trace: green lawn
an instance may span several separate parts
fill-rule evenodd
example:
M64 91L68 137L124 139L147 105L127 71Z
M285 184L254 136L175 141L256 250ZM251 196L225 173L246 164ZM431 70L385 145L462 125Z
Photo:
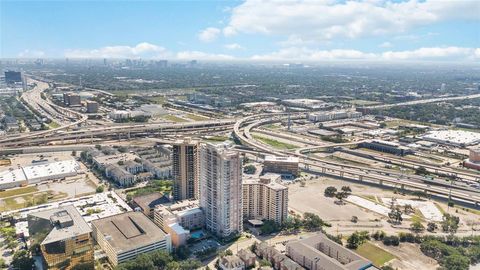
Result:
M196 114L190 114L190 113L186 115L186 117L195 121L201 121L208 120L209 118Z
M163 96L152 96L147 98L148 100L153 102L157 104L164 104L166 100L167 99Z
M356 252L360 255L370 260L375 266L380 267L386 263L387 262L395 258L395 256L388 252L383 249L380 248L369 242L366 242L359 247L357 248Z
M38 191L38 189L37 188L32 186L33 187L29 187L17 188L8 190L1 192L0 193L0 198L4 198L12 196L20 195L22 194L34 192Z
M163 118L169 121L176 122L189 122L185 119L181 118L174 115L166 115L164 116L163 117Z
M49 124L49 128L52 129L60 127L60 126L57 122L53 122L53 121Z
M291 144L285 143L279 141L264 137L256 135L253 136L253 137L258 140L259 140L264 143L278 149L287 150L295 149L298 147L296 146Z

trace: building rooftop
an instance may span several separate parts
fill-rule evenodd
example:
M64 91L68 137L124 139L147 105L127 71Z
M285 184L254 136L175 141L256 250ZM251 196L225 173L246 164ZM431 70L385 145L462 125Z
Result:
M287 243L287 247L290 248L314 261L320 260L327 260L334 264L338 265L342 269L352 270L363 269L372 266L371 262L354 252L338 244L331 240L325 235L321 233L316 234L316 235L300 240L291 241ZM339 260L329 256L327 252L334 252L335 256L339 256ZM342 250L341 255L334 251L335 250Z
M52 229L43 241L42 244L46 244L56 242L58 241L75 237L79 235L90 233L92 231L86 222L77 210L72 204L67 206L63 206L56 208L33 213L29 214L32 216L43 219L50 220L52 225Z
M117 252L126 251L144 246L153 243L161 241L166 237L165 233L146 216L140 212L128 212L117 215L92 221L92 225L98 228L99 232L103 234L112 247Z
M77 173L81 170L80 166L76 161L72 159L72 160L61 161L49 163L23 167L23 170L28 181L32 181L36 178L40 178L57 175L68 174L73 173Z
M155 206L167 203L171 202L170 201L167 197L162 194L158 192L157 192L149 194L135 197L134 196L133 200L140 208L145 209L149 208L151 209L155 208Z
M438 130L434 131L430 131L425 136L424 134L423 139L446 143L448 144L465 145L472 145L480 143L480 133L468 131L460 130Z

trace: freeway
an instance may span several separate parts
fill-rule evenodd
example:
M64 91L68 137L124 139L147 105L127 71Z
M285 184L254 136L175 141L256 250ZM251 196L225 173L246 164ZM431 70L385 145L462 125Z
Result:
M470 95L461 96L447 97L437 98L418 100L398 103L392 104L377 105L362 107L362 109L383 109L400 106L414 105L421 104L440 102L446 101L459 100L469 99L480 98L480 94L474 94Z
M28 145L43 144L56 141L75 140L85 138L90 139L102 137L106 137L119 136L123 135L128 138L136 134L141 134L146 135L155 133L156 134L173 133L189 131L195 131L197 132L206 130L211 131L215 131L229 129L237 121L234 119L215 119L217 120L200 121L169 124L171 123L146 123L141 125L135 124L118 125L103 127L94 127L71 131L61 131L51 134L44 134L44 136L21 138L17 140L0 140L0 146L5 147L10 147Z
M79 126L87 120L87 116L60 106L42 98L42 93L49 88L49 84L43 81L28 78L28 80L35 83L35 87L33 89L22 94L21 99L25 104L42 118L47 118L61 125L59 127L43 131L25 133L21 135L10 136L0 139L0 143L19 141L30 138L34 138L51 134L61 130ZM65 119L69 119L69 121L65 121Z
M369 168L330 161L323 160L299 153L293 153L274 149L255 140L249 132L254 128L259 126L277 121L285 120L285 113L278 114L264 114L251 116L238 120L234 126L234 135L245 145L265 153L281 156L293 155L299 157L301 163L304 164L306 170L333 176L338 177L346 177L352 180L364 181L368 179L383 185L387 183L391 185L423 190L441 197L450 197L455 200L470 203L476 206L480 206L480 193L467 190L464 187L451 184L449 188L445 188L445 182L439 186L435 186L436 182L430 182L426 183L425 178L413 175L405 176L397 171L391 170Z

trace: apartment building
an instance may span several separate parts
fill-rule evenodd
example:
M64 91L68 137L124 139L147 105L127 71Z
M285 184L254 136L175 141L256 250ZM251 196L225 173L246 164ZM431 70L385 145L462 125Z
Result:
M135 258L141 254L159 250L171 251L171 240L170 235L166 234L146 216L140 212L126 212L120 214L92 221L93 236L98 244L106 254L110 262L115 266L121 263Z
M56 270L57 269L64 269L68 270L79 265L90 264L93 266L94 261L93 248L93 242L91 238L91 229L73 205L69 205L56 208L32 213L27 216L28 228L31 241L39 244L45 266L45 268Z
M172 240L172 244L176 247L184 245L190 236L190 230L193 230L203 228L205 224L205 217L203 212L200 208L197 200L185 200L171 204L159 205L154 209L154 222L163 230L171 235Z
M279 224L283 224L286 220L288 215L288 188L285 186L279 183L280 179L280 175L268 174L257 178L245 179L242 184L243 190L243 218L246 219L271 220Z
M210 143L201 145L200 154L200 205L205 214L206 229L221 237L227 237L239 233L243 230L242 217L242 162L239 153L230 149L229 145L225 143L214 144Z
M172 172L174 185L173 186L173 195L175 200L198 199L199 193L199 142L191 139L177 140L173 145L172 154Z
M264 166L263 170L264 172L277 173L288 176L297 176L299 173L299 161L298 157L288 156L290 157L270 156L265 156L264 162Z
M372 270L377 269L371 262L354 252L329 239L324 233L319 233L306 239L289 241L286 245L286 255L294 261L309 270Z

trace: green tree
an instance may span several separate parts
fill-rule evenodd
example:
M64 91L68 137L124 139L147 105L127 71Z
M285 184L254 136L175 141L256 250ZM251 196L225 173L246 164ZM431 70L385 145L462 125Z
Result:
M413 232L418 233L422 232L426 229L425 228L422 223L418 221L415 221L411 223L410 228Z
M104 192L104 186L102 185L98 186L96 189L96 193L100 193Z
M324 192L324 196L329 197L334 197L337 191L336 187L330 186L326 188Z
M433 222L429 222L427 225L427 231L432 232L433 232L438 228L437 224Z
M443 269L448 270L468 270L469 268L470 263L468 258L464 256L458 254L454 254L449 256L444 257L442 261L441 260L442 267Z
M303 223L305 228L309 230L320 230L323 225L325 225L325 224L321 218L317 215L312 213L306 212L305 211L303 218Z
M14 269L21 270L31 270L33 265L34 261L30 256L27 251L23 250L21 250L14 253L13 258L11 264Z
M250 165L245 166L243 170L245 172L243 173L250 174L255 174L256 170L256 167L254 165L250 164Z
M445 215L444 213L443 219L441 223L442 229L445 232L449 232L447 233L455 234L459 226L459 221L460 221L459 217L446 213Z
M401 223L403 220L402 213L399 208L394 208L389 212L388 216L390 220L390 222L398 224L402 224Z

